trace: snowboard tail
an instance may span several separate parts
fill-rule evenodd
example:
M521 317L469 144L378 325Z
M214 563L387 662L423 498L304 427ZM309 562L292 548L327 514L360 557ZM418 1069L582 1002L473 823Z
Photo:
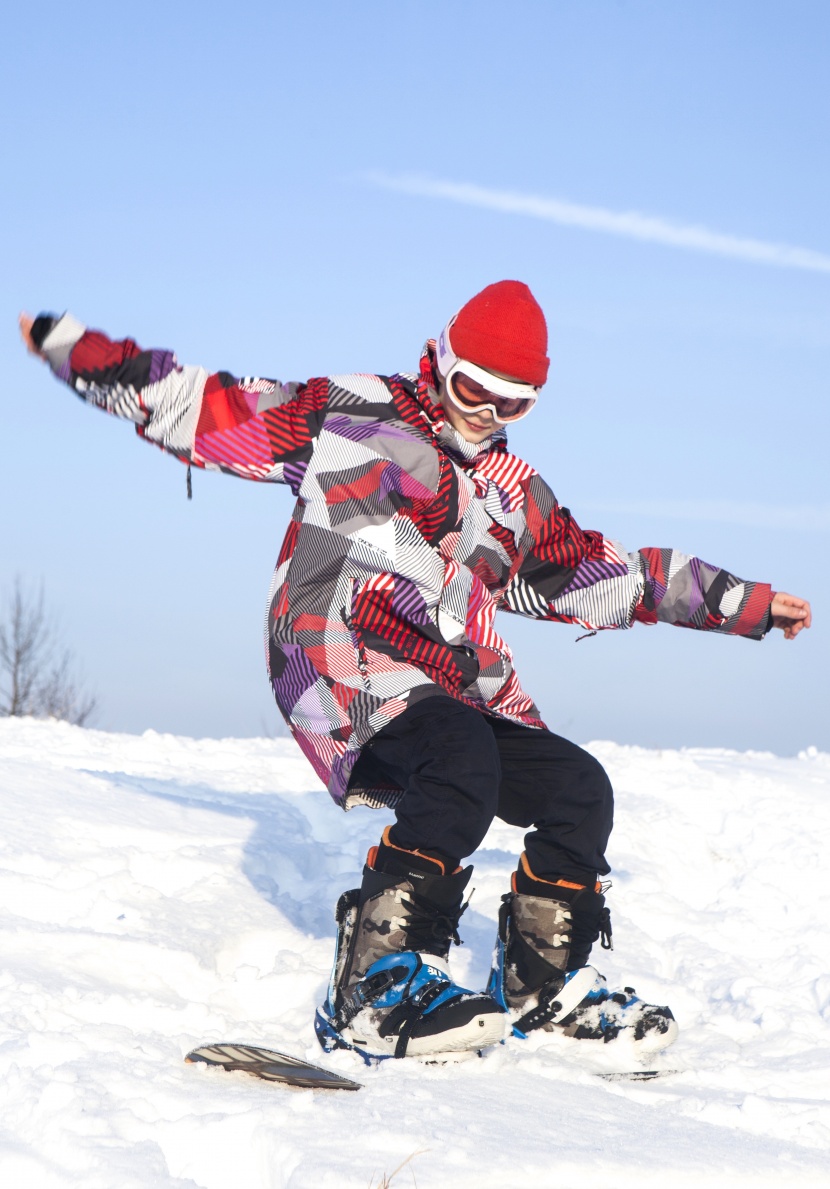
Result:
M302 1088L356 1090L362 1085L331 1071L304 1061L287 1054L252 1045L225 1043L202 1046L191 1051L185 1057L186 1062L217 1066L230 1071L241 1071L265 1081L281 1083Z

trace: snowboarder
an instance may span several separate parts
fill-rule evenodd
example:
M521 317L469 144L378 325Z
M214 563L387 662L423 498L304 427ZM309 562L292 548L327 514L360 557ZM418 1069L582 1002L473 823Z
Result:
M288 384L179 365L169 350L142 350L131 339L115 342L66 315L20 316L22 337L83 400L135 422L138 433L191 465L290 486L297 500L269 593L267 643L269 674L276 701L295 738L338 805L394 806L396 819L368 855L360 888L343 893L336 910L338 934L330 989L315 1021L322 1047L351 1047L371 1058L477 1049L502 1039L508 1021L518 1036L539 1028L608 1041L625 1034L645 1052L667 1046L677 1033L670 1009L643 1003L630 988L613 992L588 961L593 943L612 944L602 878L610 872L605 853L612 822L612 788L604 769L592 756L546 728L515 674L510 650L495 628L496 610L601 630L661 622L760 639L775 626L790 640L811 623L809 603L674 551L649 548L630 553L597 531L583 531L533 468L507 451L506 426L531 412L549 373L544 313L525 284L502 280L473 297L424 348L417 374L337 375ZM448 963L472 869L460 864L479 847L494 816L530 830L504 898L488 990L475 993L454 983Z

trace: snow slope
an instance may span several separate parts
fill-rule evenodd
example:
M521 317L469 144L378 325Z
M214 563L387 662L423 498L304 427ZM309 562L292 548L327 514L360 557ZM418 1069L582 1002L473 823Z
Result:
M545 1186L615 1189L629 1186L830 1184L830 925L830 883L823 869L830 836L830 756L809 751L796 759L705 750L657 752L599 742L590 748L609 768L619 794L611 900L617 950L596 960L611 978L674 1007L682 1037L664 1061L683 1073L645 1084L603 1082L589 1070L609 1055L547 1038L512 1043L456 1067L390 1062L368 1071L348 1053L325 1058L313 1038L312 1013L329 973L336 895L357 882L365 852L389 817L365 809L344 815L332 806L292 742L116 735L31 720L1 720L0 730L0 1183L10 1189L99 1189L364 1188L416 1152L393 1185L484 1187ZM220 1038L259 1042L335 1066L365 1083L358 1094L293 1091L181 1062L193 1045ZM462 921L466 944L453 955L457 973L479 986L486 976L497 908L522 838L520 831L497 823L477 857L473 903Z

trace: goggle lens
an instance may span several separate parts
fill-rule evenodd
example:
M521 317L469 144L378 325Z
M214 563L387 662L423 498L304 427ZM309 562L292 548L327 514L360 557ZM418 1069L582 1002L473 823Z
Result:
M459 405L470 412L490 404L494 408L496 417L500 420L506 422L519 419L529 412L534 402L530 399L502 396L488 389L477 381L459 371L454 371L450 377L451 394Z

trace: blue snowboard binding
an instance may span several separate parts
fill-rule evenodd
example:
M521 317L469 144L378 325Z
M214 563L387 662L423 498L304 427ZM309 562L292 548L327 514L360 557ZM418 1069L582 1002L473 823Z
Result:
M503 1009L489 994L467 990L453 982L447 958L451 941L458 943L457 925L462 911L462 895L473 868L446 874L439 861L394 847L385 840L370 852L361 888L341 895L336 912L338 932L334 962L326 1002L316 1011L315 1030L322 1049L348 1048L360 1053L367 1062L384 1058L433 1057L445 1054L475 1051L503 1040L507 1026Z
M675 1041L678 1029L670 1008L648 1004L637 997L632 987L610 992L604 977L586 963L592 937L602 933L604 948L611 948L610 918L600 892L572 886L556 892L563 898L554 899L545 886L543 896L510 892L502 898L498 935L487 989L498 1005L509 1014L514 1036L524 1038L531 1032L541 1029L581 1040L598 1040L607 1043L623 1038L633 1043L643 1055L658 1052ZM578 929L581 940L573 944Z

